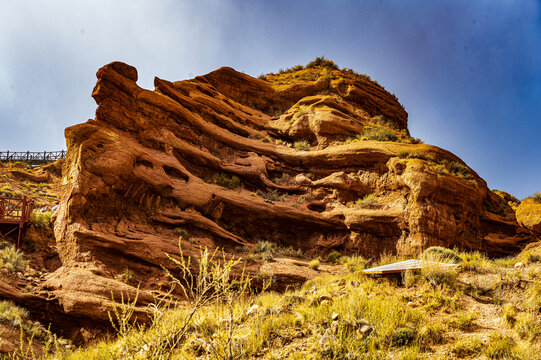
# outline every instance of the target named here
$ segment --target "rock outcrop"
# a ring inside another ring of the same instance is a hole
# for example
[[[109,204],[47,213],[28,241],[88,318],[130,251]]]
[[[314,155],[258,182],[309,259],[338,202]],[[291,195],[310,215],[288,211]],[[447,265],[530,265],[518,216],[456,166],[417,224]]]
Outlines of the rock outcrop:
[[[201,246],[222,247],[228,255],[240,254],[261,240],[300,250],[308,256],[324,255],[332,251],[374,258],[383,253],[413,255],[432,245],[479,250],[494,256],[509,254],[520,249],[530,236],[518,226],[513,216],[501,215],[502,200],[487,189],[485,181],[453,154],[437,147],[420,143],[409,137],[406,112],[394,96],[366,77],[350,72],[317,68],[257,79],[226,67],[191,80],[172,82],[156,78],[154,92],[138,87],[136,68],[116,61],[101,68],[92,95],[98,105],[95,119],[66,129],[67,155],[63,176],[61,205],[54,226],[62,267],[50,277],[48,284],[67,313],[107,319],[105,308],[123,292],[135,296],[135,284],[140,284],[142,303],[152,301],[152,294],[166,284],[162,268],[170,266],[170,256],[178,256],[179,232],[184,255],[197,255]],[[248,265],[248,273],[256,275],[261,264]],[[125,272],[133,274],[127,282]]]
[[[519,224],[524,227],[537,234],[541,234],[541,201],[537,200],[532,197],[528,197],[520,202],[520,204],[517,208],[516,213],[516,217]]]

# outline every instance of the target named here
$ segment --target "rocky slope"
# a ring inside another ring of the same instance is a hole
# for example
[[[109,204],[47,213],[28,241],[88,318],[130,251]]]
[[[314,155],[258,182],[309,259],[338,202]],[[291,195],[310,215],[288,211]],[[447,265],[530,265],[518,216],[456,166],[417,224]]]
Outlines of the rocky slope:
[[[68,148],[63,177],[61,205],[53,225],[63,266],[48,278],[46,285],[68,314],[107,321],[106,309],[124,293],[134,299],[138,283],[140,306],[152,301],[168,285],[161,266],[170,267],[170,256],[177,256],[179,239],[185,255],[196,255],[201,247],[222,247],[228,256],[241,255],[263,240],[299,250],[309,258],[335,251],[375,258],[384,253],[412,255],[431,245],[479,250],[496,257],[518,251],[532,236],[518,225],[507,203],[487,189],[486,182],[451,152],[412,140],[407,129],[407,114],[396,98],[366,76],[321,65],[257,79],[225,67],[191,80],[172,82],[156,78],[154,92],[138,87],[136,68],[116,61],[101,68],[92,94],[98,105],[95,118],[65,130]],[[247,270],[252,276],[262,272],[279,277],[283,285],[312,277],[304,266],[271,261],[266,264],[250,263]]]

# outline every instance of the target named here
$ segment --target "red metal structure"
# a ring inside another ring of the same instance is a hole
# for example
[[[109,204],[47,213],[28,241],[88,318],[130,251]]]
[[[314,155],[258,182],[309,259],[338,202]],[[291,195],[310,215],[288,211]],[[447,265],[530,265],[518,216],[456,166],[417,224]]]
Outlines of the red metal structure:
[[[5,241],[7,236],[18,230],[17,247],[19,247],[23,231],[28,225],[30,219],[30,215],[33,209],[34,201],[26,197],[22,198],[14,198],[0,197],[0,237]]]
[[[66,151],[63,150],[50,152],[45,151],[41,152],[20,152],[0,151],[0,162],[20,161],[22,162],[34,164],[42,164],[46,163],[53,162],[59,159],[64,159],[66,155]]]

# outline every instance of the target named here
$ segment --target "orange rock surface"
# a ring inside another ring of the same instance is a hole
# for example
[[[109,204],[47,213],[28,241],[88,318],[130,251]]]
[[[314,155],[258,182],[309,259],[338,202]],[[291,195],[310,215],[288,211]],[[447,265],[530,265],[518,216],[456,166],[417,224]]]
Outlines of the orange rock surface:
[[[516,216],[519,224],[535,233],[541,234],[541,201],[537,200],[533,197],[529,197],[523,200],[522,200],[516,211]]]
[[[529,233],[520,228],[513,216],[505,217],[496,213],[501,206],[501,199],[487,189],[485,181],[453,154],[435,146],[420,144],[410,138],[407,128],[407,114],[395,97],[374,82],[350,72],[314,68],[260,80],[225,67],[187,81],[171,82],[156,78],[154,92],[137,86],[137,69],[117,61],[101,68],[92,94],[98,105],[95,119],[66,129],[67,155],[62,182],[62,199],[54,227],[63,266],[50,277],[48,284],[67,313],[107,319],[106,308],[122,292],[135,295],[135,284],[141,283],[141,303],[152,301],[152,291],[158,291],[165,281],[162,267],[171,265],[167,255],[178,255],[178,228],[190,234],[181,238],[185,255],[196,255],[200,246],[221,247],[229,254],[238,254],[239,247],[251,248],[260,240],[300,250],[308,256],[326,255],[332,251],[374,258],[385,252],[412,256],[432,245],[479,250],[495,256],[517,252],[529,239]],[[395,134],[396,141],[350,140],[358,134],[366,134],[370,128]],[[293,277],[298,281],[314,275],[296,268]],[[122,277],[126,269],[134,273],[133,283],[127,283]],[[283,266],[265,266],[265,272],[277,268],[286,284]],[[248,267],[249,274],[257,274],[261,263]]]

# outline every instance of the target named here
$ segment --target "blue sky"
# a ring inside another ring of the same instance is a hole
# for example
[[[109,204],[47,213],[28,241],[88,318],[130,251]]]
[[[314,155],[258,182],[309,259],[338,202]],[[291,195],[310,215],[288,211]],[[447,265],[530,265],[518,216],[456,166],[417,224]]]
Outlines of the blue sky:
[[[399,97],[409,114],[409,125],[412,135],[453,152],[462,158],[488,182],[490,188],[500,188],[522,198],[541,190],[541,33],[540,2],[527,0],[373,1],[286,1],[228,0],[166,1],[102,1],[0,1],[0,150],[39,151],[66,148],[63,133],[65,127],[93,118],[96,106],[90,95],[98,67],[118,59],[138,68],[140,86],[152,89],[154,76],[172,80],[180,80],[209,72],[221,66],[229,66],[254,76],[298,64],[305,64],[323,54],[338,64],[369,75]]]

